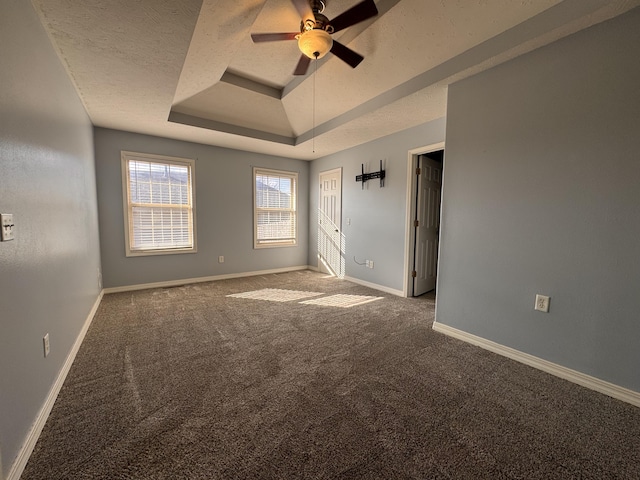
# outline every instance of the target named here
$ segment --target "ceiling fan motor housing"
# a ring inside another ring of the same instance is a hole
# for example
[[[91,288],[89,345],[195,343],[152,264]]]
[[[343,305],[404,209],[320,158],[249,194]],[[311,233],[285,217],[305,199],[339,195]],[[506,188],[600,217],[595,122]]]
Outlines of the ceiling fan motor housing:
[[[334,30],[330,23],[329,19],[323,14],[314,12],[315,20],[308,19],[301,22],[301,33],[315,29],[324,30],[331,34]]]

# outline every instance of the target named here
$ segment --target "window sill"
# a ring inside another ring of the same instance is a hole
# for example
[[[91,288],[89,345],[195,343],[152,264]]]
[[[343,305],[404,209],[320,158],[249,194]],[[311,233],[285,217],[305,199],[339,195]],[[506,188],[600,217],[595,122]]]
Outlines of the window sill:
[[[197,253],[197,249],[195,247],[193,248],[160,249],[156,250],[152,249],[146,250],[132,250],[134,251],[126,250],[126,257],[154,256],[161,255],[184,254],[188,254]]]

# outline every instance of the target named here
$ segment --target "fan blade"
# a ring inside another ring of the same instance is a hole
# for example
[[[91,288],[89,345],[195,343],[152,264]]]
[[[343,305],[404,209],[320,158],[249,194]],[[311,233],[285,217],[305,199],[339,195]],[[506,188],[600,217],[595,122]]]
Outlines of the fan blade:
[[[250,35],[254,43],[275,41],[286,40],[294,40],[299,33],[258,33]]]
[[[334,30],[334,33],[368,19],[377,15],[378,11],[373,0],[365,0],[334,18],[330,23]]]
[[[291,0],[293,4],[297,10],[303,22],[308,19],[311,19],[315,21],[315,17],[311,8],[308,0]]]
[[[359,54],[340,43],[334,40],[333,45],[330,51],[339,58],[348,64],[353,68],[357,67],[361,63],[364,58]]]
[[[294,75],[305,75],[307,71],[311,61],[311,58],[310,58],[305,55],[301,55],[300,59],[296,68],[294,72]]]

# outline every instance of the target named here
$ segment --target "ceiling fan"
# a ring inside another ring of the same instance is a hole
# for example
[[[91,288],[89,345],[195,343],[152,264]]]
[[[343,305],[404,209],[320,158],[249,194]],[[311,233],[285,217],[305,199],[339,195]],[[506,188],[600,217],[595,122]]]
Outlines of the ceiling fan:
[[[251,35],[253,42],[264,42],[286,40],[298,40],[298,45],[302,55],[295,70],[293,75],[305,75],[312,59],[318,59],[330,52],[354,68],[362,61],[364,57],[340,43],[332,39],[331,34],[361,22],[377,15],[378,11],[373,0],[364,0],[331,20],[323,14],[326,4],[326,0],[291,0],[301,17],[300,32],[286,33],[257,33]]]

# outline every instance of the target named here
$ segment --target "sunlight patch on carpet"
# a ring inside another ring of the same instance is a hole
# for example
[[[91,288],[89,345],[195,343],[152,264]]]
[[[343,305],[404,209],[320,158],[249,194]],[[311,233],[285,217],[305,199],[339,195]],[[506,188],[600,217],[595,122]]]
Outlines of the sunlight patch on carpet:
[[[278,289],[264,289],[260,290],[227,295],[227,297],[272,301],[279,302],[285,302],[298,300],[322,295],[322,293],[317,292],[301,291]]]
[[[338,294],[316,299],[307,300],[299,303],[314,305],[347,308],[368,303],[384,298],[385,297],[378,297],[358,295]]]

